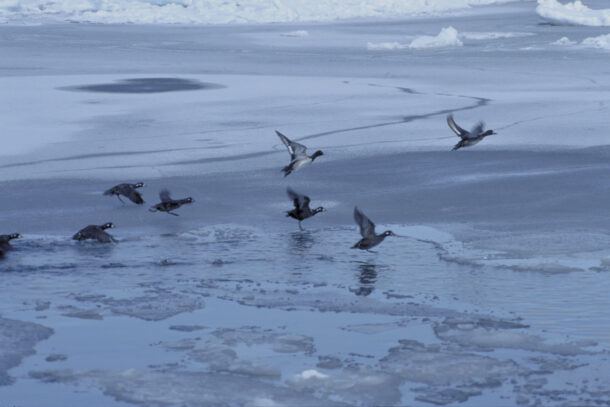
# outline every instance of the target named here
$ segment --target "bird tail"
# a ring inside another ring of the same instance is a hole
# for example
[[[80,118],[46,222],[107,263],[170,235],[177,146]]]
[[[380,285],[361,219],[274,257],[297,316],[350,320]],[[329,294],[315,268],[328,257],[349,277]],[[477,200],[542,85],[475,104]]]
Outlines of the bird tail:
[[[290,175],[291,171],[292,173],[292,168],[291,170],[290,166],[287,166],[285,167],[280,171],[284,172],[284,176],[286,177],[286,176]]]

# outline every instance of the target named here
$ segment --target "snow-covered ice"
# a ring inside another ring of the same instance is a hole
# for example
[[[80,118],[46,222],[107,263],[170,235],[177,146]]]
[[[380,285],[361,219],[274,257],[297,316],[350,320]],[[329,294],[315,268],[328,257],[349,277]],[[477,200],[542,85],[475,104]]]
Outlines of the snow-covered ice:
[[[409,48],[418,49],[452,47],[461,47],[463,44],[458,37],[458,33],[456,29],[450,26],[442,29],[437,36],[419,36],[409,43]]]
[[[23,233],[0,261],[0,406],[156,406],[468,405],[578,406],[609,404],[610,219],[607,215],[608,123],[607,51],[586,47],[585,41],[607,35],[606,28],[542,23],[534,2],[452,1],[370,3],[350,11],[366,19],[320,22],[347,16],[339,2],[316,2],[308,15],[301,1],[245,2],[239,14],[233,2],[55,2],[0,2],[0,72],[2,139],[0,154],[0,233]],[[371,254],[349,249],[360,237],[351,216],[356,204],[382,229],[396,232]],[[275,130],[325,154],[307,168],[283,178],[280,170],[290,159]],[[468,129],[481,119],[498,133],[471,148],[450,152],[457,139],[445,123],[448,112]],[[304,232],[284,214],[292,205],[285,192],[289,185],[328,210],[304,222]],[[117,245],[72,242],[69,237],[84,225],[114,221]],[[102,191],[119,182],[144,181],[145,208],[102,195]],[[193,196],[196,203],[179,209],[180,217],[146,211],[166,186],[176,196]],[[86,24],[121,20],[139,22],[258,22],[232,25]],[[384,45],[391,53],[365,47],[367,43]],[[275,19],[299,22],[263,24]],[[207,17],[196,11],[209,5]],[[424,50],[409,46],[425,41]],[[600,10],[600,1],[586,4]]]
[[[601,49],[610,50],[610,33],[605,35],[585,38],[582,42],[583,47],[588,47]]]
[[[432,48],[461,47],[463,44],[459,38],[457,30],[451,26],[441,29],[438,35],[434,36],[426,35],[422,35],[415,37],[409,44],[402,44],[398,42],[367,43],[367,49],[372,50],[384,50],[407,49],[412,49],[419,50]]]
[[[538,0],[538,5],[536,10],[539,15],[544,18],[558,23],[573,24],[589,26],[610,26],[610,9],[592,9],[579,0],[572,2],[563,3],[558,0]]]
[[[367,17],[393,17],[426,14],[439,14],[444,12],[476,6],[510,2],[516,0],[391,0],[363,2],[359,0],[284,0],[280,1],[262,0],[243,0],[237,1],[215,0],[27,0],[3,0],[0,4],[0,21],[21,22],[71,21],[104,23],[173,24],[177,23],[192,24],[261,23],[296,21],[323,21]]]

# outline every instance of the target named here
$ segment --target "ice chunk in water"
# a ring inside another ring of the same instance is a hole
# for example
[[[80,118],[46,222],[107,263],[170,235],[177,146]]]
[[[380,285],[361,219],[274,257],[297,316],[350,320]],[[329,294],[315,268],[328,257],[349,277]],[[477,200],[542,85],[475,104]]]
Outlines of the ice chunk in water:
[[[49,338],[54,332],[52,329],[33,323],[7,319],[0,317],[0,386],[10,384],[15,380],[7,374],[8,370],[20,364],[22,359],[27,356],[35,353],[34,346],[40,341]]]

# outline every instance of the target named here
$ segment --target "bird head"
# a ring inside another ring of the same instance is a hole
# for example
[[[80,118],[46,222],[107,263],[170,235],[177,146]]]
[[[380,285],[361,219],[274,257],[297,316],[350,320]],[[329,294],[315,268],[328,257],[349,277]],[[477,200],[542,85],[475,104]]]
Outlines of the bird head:
[[[388,230],[389,231],[385,231],[383,234],[384,237],[391,236],[396,236],[392,231]]]
[[[141,182],[134,184],[134,188],[140,188],[145,186],[145,183]]]
[[[110,222],[107,223],[101,226],[102,229],[114,228],[114,224]]]
[[[324,155],[322,151],[321,150],[317,150],[312,156],[312,161],[319,156],[320,156]]]

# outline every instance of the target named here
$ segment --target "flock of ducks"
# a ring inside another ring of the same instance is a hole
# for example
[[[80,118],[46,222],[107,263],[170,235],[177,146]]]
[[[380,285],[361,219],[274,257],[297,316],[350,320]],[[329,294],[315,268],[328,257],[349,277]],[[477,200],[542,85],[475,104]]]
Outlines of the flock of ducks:
[[[356,206],[353,215],[362,237],[352,248],[364,250],[369,250],[379,244],[388,236],[398,236],[389,230],[377,235],[375,231],[375,224]],[[290,163],[282,169],[285,177],[311,163],[324,153],[319,149],[310,156],[307,153],[307,147],[291,140],[277,130],[277,135],[286,147],[290,155]],[[461,140],[453,147],[453,151],[476,144],[488,136],[498,134],[490,130],[485,130],[484,122],[479,122],[469,132],[455,123],[453,115],[449,114],[446,119],[450,128]],[[311,200],[308,196],[300,194],[288,187],[287,194],[295,208],[286,212],[286,216],[295,219],[299,222],[299,229],[303,230],[301,222],[321,212],[327,211],[322,207],[311,209],[310,204]],[[90,239],[96,240],[102,243],[113,243],[117,241],[106,230],[114,227],[113,223],[109,222],[102,225],[89,225],[74,234],[72,239],[80,241]],[[145,203],[138,189],[144,187],[144,182],[133,184],[123,183],[106,190],[103,194],[109,196],[115,196],[124,204],[121,196],[125,197],[134,203],[140,205]],[[173,199],[167,189],[163,189],[160,193],[160,202],[149,208],[151,212],[165,212],[174,216],[179,216],[175,211],[183,205],[194,202],[193,198]],[[0,257],[4,256],[5,252],[13,249],[9,241],[23,237],[18,233],[6,235],[0,235]]]

